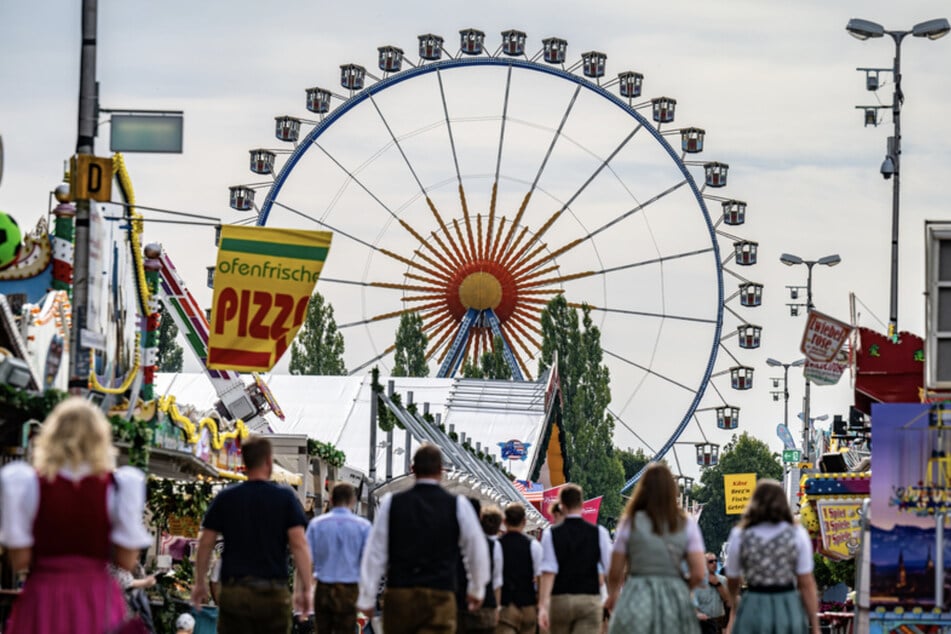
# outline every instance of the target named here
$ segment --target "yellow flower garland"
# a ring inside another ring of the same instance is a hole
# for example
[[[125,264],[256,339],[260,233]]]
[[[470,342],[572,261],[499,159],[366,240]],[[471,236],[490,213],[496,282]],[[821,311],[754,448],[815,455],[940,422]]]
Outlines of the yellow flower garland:
[[[202,428],[209,428],[211,436],[211,447],[217,451],[221,449],[227,440],[233,440],[239,437],[243,440],[250,434],[243,420],[239,419],[235,422],[235,429],[229,432],[219,433],[217,422],[209,417],[202,418],[197,426],[187,417],[181,414],[175,404],[175,396],[159,397],[158,407],[163,412],[167,413],[171,419],[181,427],[185,432],[187,443],[193,445],[199,442]]]
[[[94,370],[95,364],[94,352],[90,350],[89,358],[90,362],[89,385],[89,389],[106,394],[122,394],[130,388],[139,371],[141,358],[140,339],[140,333],[136,332],[134,367],[130,371],[121,385],[116,388],[108,388],[100,384]]]

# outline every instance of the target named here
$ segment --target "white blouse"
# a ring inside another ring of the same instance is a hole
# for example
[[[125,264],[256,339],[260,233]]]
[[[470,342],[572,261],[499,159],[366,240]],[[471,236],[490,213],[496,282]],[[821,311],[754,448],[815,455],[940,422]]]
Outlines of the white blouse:
[[[0,469],[0,543],[9,548],[28,548],[33,546],[32,528],[39,504],[39,477],[33,467],[24,462],[13,462]],[[117,469],[113,474],[117,485],[107,488],[107,507],[111,527],[110,541],[118,546],[129,549],[147,548],[152,542],[152,537],[143,523],[146,491],[144,473],[133,467],[125,466]],[[59,474],[76,482],[91,472],[88,465],[81,465],[78,469],[62,468]]]

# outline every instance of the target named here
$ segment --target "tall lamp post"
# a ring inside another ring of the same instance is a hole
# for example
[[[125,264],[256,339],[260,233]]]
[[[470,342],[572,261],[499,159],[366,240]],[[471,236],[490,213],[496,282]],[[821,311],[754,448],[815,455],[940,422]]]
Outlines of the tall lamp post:
[[[846,29],[851,35],[861,40],[872,38],[879,38],[888,35],[895,42],[895,55],[892,69],[893,81],[893,96],[891,105],[894,133],[888,140],[886,156],[880,168],[882,176],[886,179],[893,178],[892,210],[890,311],[888,336],[893,339],[897,337],[899,208],[901,138],[900,117],[904,96],[901,86],[901,45],[904,38],[909,34],[934,40],[941,38],[951,30],[948,20],[944,18],[933,19],[917,24],[910,30],[899,31],[887,30],[880,24],[867,20],[854,18],[849,20]],[[860,69],[867,73],[867,88],[873,91],[878,89],[878,73],[880,69]],[[878,123],[875,114],[876,106],[863,106],[866,125]]]
[[[783,387],[784,409],[784,426],[788,428],[788,420],[789,408],[788,403],[789,399],[788,378],[788,372],[790,367],[800,367],[804,365],[805,360],[801,359],[788,363],[784,363],[772,358],[768,358],[765,363],[772,367],[783,367]]]
[[[814,308],[812,292],[812,277],[813,267],[817,264],[827,266],[835,266],[841,262],[841,257],[837,254],[828,255],[815,260],[806,260],[793,254],[783,253],[779,259],[786,266],[803,265],[807,267],[806,301],[807,313]],[[811,434],[810,403],[810,381],[806,377],[804,390],[803,409],[804,413],[802,447],[805,460],[811,462],[810,441]]]

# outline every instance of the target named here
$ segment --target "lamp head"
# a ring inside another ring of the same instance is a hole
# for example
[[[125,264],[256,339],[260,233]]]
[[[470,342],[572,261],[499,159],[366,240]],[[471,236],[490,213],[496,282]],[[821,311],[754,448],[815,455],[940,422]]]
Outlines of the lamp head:
[[[786,253],[782,253],[780,257],[780,261],[788,266],[802,264],[803,260],[798,256]]]
[[[791,363],[790,366],[795,367],[800,367],[804,365],[806,360],[801,358]]]
[[[841,262],[841,257],[837,254],[833,254],[831,255],[825,256],[817,260],[818,264],[829,266],[835,266]]]
[[[846,30],[854,37],[860,40],[865,40],[871,38],[883,37],[885,31],[884,26],[868,20],[852,18],[847,24]]]
[[[767,365],[774,367],[782,366],[781,362],[775,359],[771,358],[767,358],[766,361]]]
[[[951,25],[946,18],[937,18],[916,24],[912,29],[912,34],[917,37],[927,37],[928,39],[935,40],[947,35],[951,29]]]

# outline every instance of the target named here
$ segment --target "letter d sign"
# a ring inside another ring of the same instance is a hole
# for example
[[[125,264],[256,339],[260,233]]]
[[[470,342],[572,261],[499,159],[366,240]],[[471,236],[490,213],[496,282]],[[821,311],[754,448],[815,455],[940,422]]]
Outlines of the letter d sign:
[[[107,202],[111,201],[112,167],[112,159],[86,155],[78,155],[71,158],[71,187],[72,197],[74,201],[90,199],[100,202]]]

